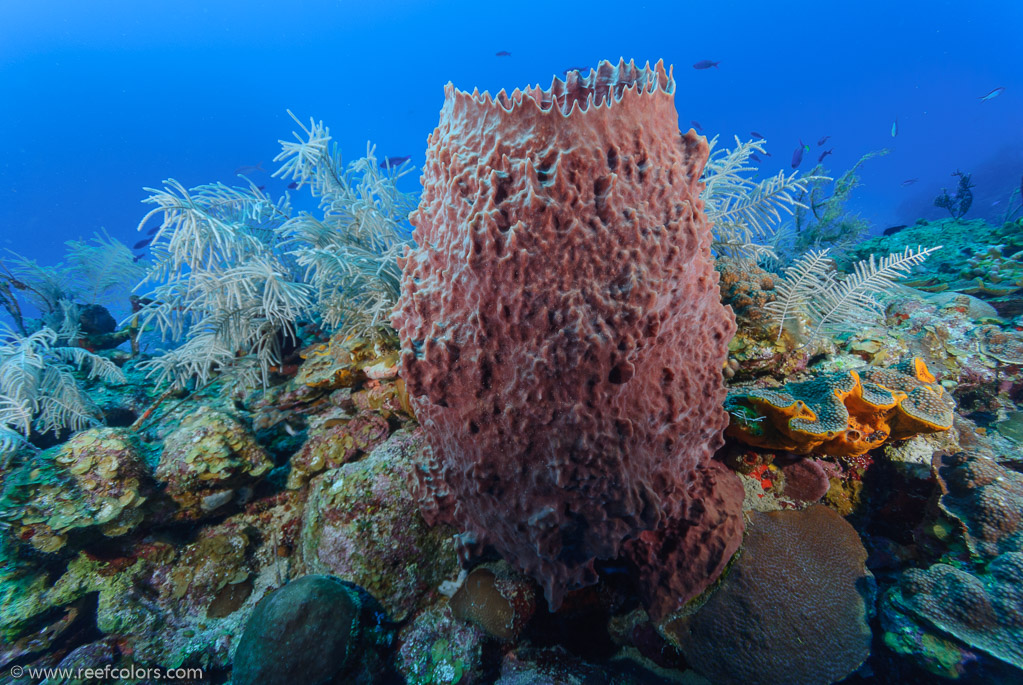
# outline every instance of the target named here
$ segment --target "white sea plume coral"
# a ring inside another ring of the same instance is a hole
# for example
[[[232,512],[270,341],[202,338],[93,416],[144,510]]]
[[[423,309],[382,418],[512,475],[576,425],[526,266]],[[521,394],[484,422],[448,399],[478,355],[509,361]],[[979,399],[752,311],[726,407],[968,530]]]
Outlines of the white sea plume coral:
[[[126,383],[124,375],[112,362],[79,347],[60,346],[58,332],[45,327],[27,336],[23,336],[5,327],[0,327],[0,453],[13,450],[16,444],[34,433],[59,432],[65,429],[78,431],[98,423],[96,408],[73,375],[75,370],[88,371],[88,379],[98,379],[111,383]]]
[[[776,287],[777,299],[765,306],[779,326],[779,340],[783,326],[797,314],[805,315],[814,327],[808,338],[812,341],[825,330],[846,331],[875,323],[885,311],[877,296],[893,288],[897,280],[910,274],[913,267],[920,264],[941,246],[927,248],[906,248],[902,253],[893,253],[881,259],[870,258],[856,263],[852,274],[843,277],[836,271],[826,249],[821,251],[811,250],[786,270],[785,276]]]
[[[249,188],[230,188],[219,183],[187,189],[175,180],[167,180],[162,189],[149,189],[151,209],[138,228],[155,218],[161,219],[150,248],[153,264],[144,282],[150,286],[136,324],[153,329],[180,346],[143,363],[159,382],[183,384],[193,377],[203,384],[218,373],[229,372],[244,384],[267,383],[270,370],[281,363],[282,345],[297,338],[297,323],[319,319],[325,329],[339,326],[356,335],[373,335],[389,329],[388,316],[397,298],[400,276],[397,259],[411,239],[403,224],[415,202],[395,186],[397,179],[411,170],[410,165],[380,170],[372,146],[367,145],[367,156],[346,166],[324,123],[310,120],[308,127],[296,118],[301,131],[294,141],[281,141],[282,151],[274,161],[283,163],[273,176],[294,180],[299,188],[307,186],[320,204],[321,218],[304,212],[294,217],[288,197],[273,201],[250,182]]]
[[[158,206],[144,217],[140,227],[155,215],[163,214],[151,246],[153,265],[146,280],[155,283],[138,318],[140,327],[154,326],[168,340],[185,340],[182,346],[143,364],[159,381],[182,384],[193,377],[204,383],[216,372],[234,370],[249,379],[252,366],[246,356],[254,353],[261,380],[265,383],[271,367],[280,363],[281,344],[295,337],[294,324],[311,309],[311,287],[296,280],[288,261],[278,248],[279,229],[290,211],[286,198],[274,204],[257,188],[230,188],[218,183],[189,190],[170,179],[162,190],[149,189],[153,194],[147,201]]]
[[[109,235],[105,230],[94,233],[93,241],[77,240],[67,241],[65,259],[68,264],[69,278],[78,297],[87,304],[95,304],[120,292],[127,293],[131,286],[144,276],[146,270],[144,265],[138,263],[129,247]]]
[[[415,204],[414,197],[397,189],[397,180],[413,170],[407,162],[382,170],[378,164],[374,147],[367,144],[366,156],[345,166],[336,144],[330,145],[329,130],[321,123],[312,121],[307,128],[289,111],[305,135],[294,134],[298,142],[282,141],[282,152],[273,160],[283,164],[274,174],[302,185],[309,185],[323,212],[322,220],[305,212],[285,223],[282,228],[290,254],[305,271],[304,277],[316,288],[319,313],[326,324],[351,334],[368,335],[389,327],[388,319],[399,294],[401,272],[397,260],[412,241],[405,223]]]
[[[713,248],[720,254],[752,258],[774,254],[769,240],[785,214],[792,216],[796,208],[803,206],[796,197],[805,192],[811,182],[829,180],[820,176],[806,176],[794,171],[786,177],[784,172],[758,182],[749,177],[749,173],[757,171],[750,159],[753,154],[765,154],[764,142],[752,140],[743,143],[735,136],[735,148],[715,150],[718,141],[716,136],[710,142],[711,154],[701,178],[706,186],[700,197],[705,201],[706,213],[713,226],[714,239]]]

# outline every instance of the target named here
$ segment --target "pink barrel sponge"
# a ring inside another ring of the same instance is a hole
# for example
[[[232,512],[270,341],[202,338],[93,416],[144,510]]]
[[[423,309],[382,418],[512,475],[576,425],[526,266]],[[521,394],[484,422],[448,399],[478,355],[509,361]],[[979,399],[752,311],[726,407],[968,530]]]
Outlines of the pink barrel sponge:
[[[694,133],[680,134],[670,70],[605,62],[585,76],[573,71],[546,90],[538,86],[496,95],[461,92],[448,83],[438,128],[430,135],[420,205],[411,217],[416,245],[403,259],[402,293],[392,319],[402,343],[401,370],[416,414],[425,429],[435,457],[419,474],[421,509],[429,522],[448,522],[461,530],[462,559],[488,545],[541,583],[551,608],[559,606],[565,591],[595,583],[594,559],[617,557],[623,541],[682,513],[707,481],[694,475],[720,445],[727,420],[721,371],[735,326],[731,310],[721,305],[699,179],[708,155],[707,141]]]

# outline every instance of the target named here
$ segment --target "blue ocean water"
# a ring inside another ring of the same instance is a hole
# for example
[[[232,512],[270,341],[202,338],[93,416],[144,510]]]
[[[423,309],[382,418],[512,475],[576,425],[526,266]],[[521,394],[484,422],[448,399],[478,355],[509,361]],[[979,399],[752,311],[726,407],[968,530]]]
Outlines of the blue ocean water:
[[[257,166],[271,172],[279,140],[295,129],[285,110],[324,120],[349,159],[363,155],[367,139],[375,143],[381,156],[408,155],[420,166],[448,81],[463,89],[496,90],[549,81],[567,68],[595,65],[600,59],[664,60],[675,67],[680,125],[695,121],[727,145],[756,131],[766,137],[773,156],[765,161],[764,172],[786,169],[800,140],[810,146],[801,167],[808,171],[822,151],[833,148],[829,169],[840,173],[867,152],[889,147],[891,154],[867,163],[850,207],[875,224],[874,230],[944,213],[931,204],[942,187],[954,188],[956,168],[973,174],[975,201],[969,217],[997,217],[1023,171],[1023,53],[1017,44],[1023,4],[1012,0],[825,3],[801,0],[778,2],[532,2],[514,3],[302,0],[298,2],[237,1],[38,0],[0,3],[0,127],[4,142],[0,165],[0,246],[47,263],[59,259],[65,240],[89,236],[101,227],[131,245],[147,187],[173,176],[187,186],[217,181],[234,184],[237,168]],[[275,195],[285,191],[285,184],[255,170],[251,179]],[[693,69],[701,59],[721,62],[717,68]],[[998,87],[1005,89],[995,99],[980,99]]]

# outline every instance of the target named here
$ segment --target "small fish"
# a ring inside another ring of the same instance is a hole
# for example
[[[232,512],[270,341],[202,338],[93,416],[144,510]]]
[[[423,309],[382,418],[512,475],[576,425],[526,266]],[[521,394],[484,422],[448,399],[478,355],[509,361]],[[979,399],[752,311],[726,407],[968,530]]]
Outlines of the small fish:
[[[266,185],[262,185],[257,188],[259,191],[263,191],[266,189]]]
[[[567,76],[568,72],[580,72],[581,75],[590,71],[591,67],[571,67],[563,70],[562,74]]]
[[[791,167],[794,169],[799,167],[802,161],[804,151],[806,147],[804,143],[800,139],[800,144],[793,153],[791,161]]]
[[[918,182],[920,180],[917,178],[911,178],[903,181],[901,184],[904,187],[910,186]]]
[[[773,157],[773,154],[765,150],[764,153],[765,154],[769,157]]]
[[[144,248],[149,245],[152,239],[150,236],[139,241],[133,245],[132,250],[139,250]]]
[[[997,87],[985,95],[979,97],[978,99],[982,101],[987,101],[992,99],[996,97],[1002,93],[1006,89],[1003,87]]]
[[[394,156],[386,158],[379,163],[380,168],[398,167],[403,163],[410,160],[412,156]]]
[[[500,57],[510,57],[511,55],[512,54],[508,51],[503,50],[496,52],[495,56]]]
[[[818,140],[817,145],[819,147],[824,145],[831,136],[830,135],[826,136],[825,136]]]
[[[891,135],[894,139],[897,136],[898,132],[898,122],[897,118],[896,118],[892,125],[891,131]]]
[[[288,189],[295,189],[298,187],[298,183],[294,181],[290,183],[287,186]]]
[[[137,254],[133,256],[133,263],[137,263],[146,257],[145,256],[144,254]]]
[[[703,132],[703,128],[699,122],[695,120],[691,120],[691,124],[693,128],[702,133]]]
[[[907,225],[897,225],[885,229],[882,233],[885,236],[890,236],[895,234],[901,231],[907,227]]]
[[[998,205],[1000,204],[1000,200],[995,200],[997,201],[992,202],[991,206],[993,207]]]
[[[147,231],[147,235],[152,236],[158,231],[160,230],[161,226],[162,225],[158,225],[153,227],[152,227]]]
[[[761,134],[755,131],[750,131],[750,135],[756,139],[765,140],[765,137]]]
[[[818,159],[818,163],[822,163],[825,157],[831,154],[833,154],[833,149],[829,149],[821,153],[821,154]]]
[[[246,175],[259,172],[266,173],[262,166],[262,162],[260,162],[256,165],[245,165],[238,167],[235,171],[235,175]]]
[[[759,163],[762,163],[762,159],[755,154],[751,154],[748,158],[752,160]]]
[[[693,68],[699,70],[703,70],[708,69],[712,67],[717,68],[720,63],[719,61],[705,60],[701,60],[694,64],[693,63]]]

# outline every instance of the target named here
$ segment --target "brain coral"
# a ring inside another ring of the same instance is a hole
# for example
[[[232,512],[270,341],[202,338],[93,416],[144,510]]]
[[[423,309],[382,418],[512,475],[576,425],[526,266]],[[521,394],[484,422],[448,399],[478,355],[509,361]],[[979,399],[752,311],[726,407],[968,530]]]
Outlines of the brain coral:
[[[402,293],[392,318],[402,343],[401,367],[417,417],[425,428],[436,459],[420,473],[421,507],[429,522],[446,521],[460,527],[463,557],[487,544],[543,584],[549,604],[558,607],[566,590],[595,582],[594,559],[616,557],[623,540],[684,510],[684,500],[703,496],[696,470],[719,447],[726,420],[721,372],[734,326],[732,313],[720,304],[699,180],[709,152],[705,138],[678,130],[673,78],[661,63],[643,68],[603,62],[586,76],[574,71],[545,90],[537,86],[493,96],[447,88],[439,125],[430,137],[420,206],[411,216],[416,246],[403,259]]]
[[[920,358],[914,358],[889,369],[869,368],[860,373],[853,371],[820,374],[806,381],[786,384],[778,390],[763,388],[740,388],[730,393],[725,405],[732,418],[727,434],[754,446],[791,451],[798,454],[823,454],[837,456],[857,456],[883,444],[887,439],[902,440],[918,434],[947,430],[952,426],[953,403]]]
[[[806,685],[831,683],[843,679],[858,668],[870,654],[871,631],[866,619],[873,605],[873,578],[865,568],[866,552],[854,528],[837,513],[819,503],[801,511],[752,512],[744,547],[725,579],[703,607],[691,617],[683,617],[663,628],[667,637],[680,646],[691,666],[716,684],[767,685]]]

